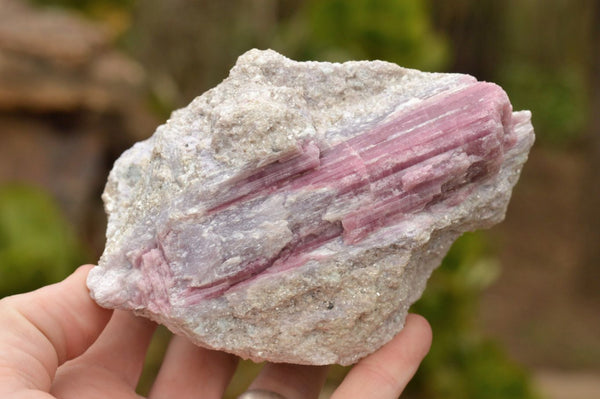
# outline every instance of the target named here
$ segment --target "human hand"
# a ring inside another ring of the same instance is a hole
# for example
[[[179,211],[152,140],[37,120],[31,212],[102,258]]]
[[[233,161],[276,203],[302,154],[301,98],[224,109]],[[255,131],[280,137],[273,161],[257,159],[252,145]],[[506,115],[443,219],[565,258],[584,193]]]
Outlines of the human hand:
[[[62,282],[28,293],[5,298],[0,301],[0,397],[7,399],[50,399],[141,398],[135,392],[148,346],[156,325],[148,320],[136,317],[127,312],[102,309],[92,301],[84,282],[91,266],[83,266]],[[397,398],[412,377],[429,348],[431,340],[431,329],[421,316],[409,315],[404,329],[390,342],[355,365],[331,397],[337,399],[371,398],[378,399]],[[181,337],[175,336],[170,343],[159,373],[149,395],[149,399],[176,398],[221,398],[236,368],[237,358],[232,355],[198,347]],[[326,377],[327,367],[291,365],[287,364],[267,364],[243,398],[270,398],[259,392],[274,392],[287,399],[317,398]]]

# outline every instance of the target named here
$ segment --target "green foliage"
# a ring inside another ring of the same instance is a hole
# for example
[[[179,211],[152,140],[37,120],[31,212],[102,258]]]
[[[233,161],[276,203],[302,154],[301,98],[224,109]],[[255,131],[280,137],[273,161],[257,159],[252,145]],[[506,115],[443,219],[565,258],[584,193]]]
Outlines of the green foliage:
[[[424,296],[415,305],[412,310],[425,316],[432,325],[434,336],[432,347],[415,378],[409,386],[410,391],[420,397],[431,399],[473,398],[482,399],[528,399],[536,397],[531,388],[527,374],[517,365],[513,363],[499,345],[483,335],[476,322],[479,298],[483,289],[495,279],[498,273],[498,265],[489,255],[483,235],[469,232],[459,239],[453,246],[440,267],[431,278]]]
[[[507,92],[513,104],[514,109],[530,109],[538,138],[542,142],[556,145],[567,144],[581,136],[586,127],[588,104],[584,75],[577,66],[562,65],[558,67],[554,66],[541,65],[531,62],[513,62],[500,68],[498,72],[498,82]]]
[[[56,205],[49,196],[40,190],[25,186],[5,185],[0,188],[0,297],[34,289],[60,280],[70,273],[82,261],[83,253],[74,236]]]
[[[448,52],[445,40],[433,30],[429,17],[426,1],[402,0],[309,0],[292,21],[284,27],[282,39],[284,44],[279,46],[283,52],[297,59],[340,61],[355,59],[379,59],[397,63],[404,66],[432,70],[440,70],[448,60]]]

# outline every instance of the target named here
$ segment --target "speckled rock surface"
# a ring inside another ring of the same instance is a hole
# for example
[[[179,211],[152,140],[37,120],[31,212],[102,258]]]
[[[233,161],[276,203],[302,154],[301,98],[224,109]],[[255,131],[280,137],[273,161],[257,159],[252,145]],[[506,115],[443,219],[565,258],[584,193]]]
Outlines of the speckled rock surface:
[[[226,80],[174,114],[151,138],[133,146],[114,164],[103,197],[109,218],[106,248],[98,264],[87,279],[92,297],[103,307],[129,309],[164,324],[202,346],[234,353],[247,359],[308,364],[351,364],[380,347],[402,329],[409,306],[420,297],[430,273],[437,267],[453,241],[464,231],[487,227],[502,220],[511,192],[534,139],[529,111],[513,112],[505,92],[494,84],[479,82],[467,75],[425,73],[378,61],[337,64],[292,61],[274,52],[252,50],[241,56]]]

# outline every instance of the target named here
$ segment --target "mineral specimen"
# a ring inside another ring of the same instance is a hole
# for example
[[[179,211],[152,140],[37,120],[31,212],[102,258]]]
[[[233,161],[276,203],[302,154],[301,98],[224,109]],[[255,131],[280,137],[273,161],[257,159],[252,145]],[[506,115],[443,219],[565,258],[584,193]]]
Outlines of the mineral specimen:
[[[177,112],[148,139],[135,145],[121,156],[111,172],[103,197],[109,217],[106,250],[87,279],[92,297],[104,307],[128,309],[159,322],[201,346],[222,350],[250,359],[307,364],[352,363],[382,346],[402,328],[408,308],[421,295],[427,279],[460,233],[492,225],[502,219],[511,193],[534,138],[529,111],[515,112],[502,88],[466,75],[425,73],[381,61],[344,63],[294,62],[275,52],[252,50],[241,56],[226,80]]]

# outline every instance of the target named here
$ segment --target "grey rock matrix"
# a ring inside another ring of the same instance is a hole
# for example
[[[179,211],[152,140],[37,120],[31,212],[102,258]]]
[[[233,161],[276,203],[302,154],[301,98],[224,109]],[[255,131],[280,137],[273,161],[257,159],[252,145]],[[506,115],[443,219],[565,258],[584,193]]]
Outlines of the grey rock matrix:
[[[506,95],[500,87],[460,74],[424,73],[381,61],[344,63],[294,62],[272,51],[252,50],[241,56],[227,79],[177,112],[148,139],[134,145],[119,158],[110,174],[103,197],[109,218],[105,252],[87,279],[92,296],[101,306],[131,310],[165,325],[199,345],[252,359],[305,364],[351,364],[382,346],[402,329],[409,306],[421,296],[428,278],[460,233],[490,226],[502,220],[511,194],[534,138],[529,111],[514,112]]]

